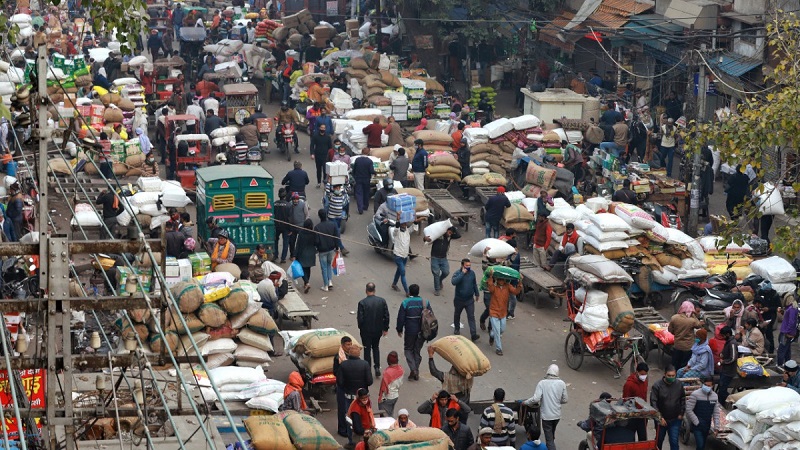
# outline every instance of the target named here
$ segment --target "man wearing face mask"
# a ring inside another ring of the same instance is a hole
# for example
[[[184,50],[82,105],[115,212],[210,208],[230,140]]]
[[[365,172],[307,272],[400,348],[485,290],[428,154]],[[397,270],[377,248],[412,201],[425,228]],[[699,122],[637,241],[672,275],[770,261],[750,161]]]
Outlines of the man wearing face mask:
[[[702,388],[692,392],[686,400],[686,415],[691,422],[697,450],[704,450],[707,437],[712,428],[712,419],[713,421],[713,430],[720,430],[720,421],[721,409],[717,394],[713,390],[713,379],[710,377],[704,377]]]
[[[334,185],[330,191],[328,191],[324,199],[324,206],[327,211],[328,220],[334,223],[338,232],[341,233],[342,223],[346,218],[346,212],[349,201],[348,195],[344,193],[342,185]],[[339,241],[339,245],[342,255],[346,256],[350,253],[344,246],[340,238]]]
[[[650,396],[650,404],[654,408],[661,414],[660,423],[660,428],[658,428],[658,447],[663,448],[664,438],[669,435],[670,450],[679,450],[679,440],[680,428],[686,404],[686,399],[682,383],[677,381],[677,373],[674,366],[670,365],[665,368],[664,377],[652,386]]]
[[[316,188],[320,188],[325,170],[325,165],[327,161],[328,152],[333,148],[332,138],[327,134],[327,126],[324,124],[320,124],[316,133],[311,138],[311,147],[312,159],[315,159],[317,182]]]
[[[623,387],[623,398],[640,397],[647,402],[648,390],[648,376],[649,368],[646,363],[642,362],[636,366],[636,372],[632,373],[627,379]],[[647,441],[647,422],[643,419],[636,419],[630,423],[630,428],[636,430],[639,441]]]
[[[333,142],[333,155],[331,159],[332,162],[342,162],[346,164],[350,168],[351,159],[347,152],[347,147],[343,144],[339,138],[335,138]]]
[[[149,177],[159,176],[159,168],[157,163],[153,152],[150,152],[147,156],[144,163],[142,167],[142,176]]]

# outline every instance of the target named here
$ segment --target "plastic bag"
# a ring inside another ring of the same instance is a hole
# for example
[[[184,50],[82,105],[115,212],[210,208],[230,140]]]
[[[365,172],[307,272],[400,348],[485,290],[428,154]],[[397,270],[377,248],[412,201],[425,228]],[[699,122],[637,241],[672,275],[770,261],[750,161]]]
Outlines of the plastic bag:
[[[346,268],[345,264],[344,259],[338,251],[337,251],[332,262],[332,266],[334,274],[340,276],[346,273]]]
[[[293,279],[295,279],[302,278],[304,275],[304,271],[302,267],[302,266],[298,260],[294,260],[296,261],[293,261],[290,267],[291,274]]]

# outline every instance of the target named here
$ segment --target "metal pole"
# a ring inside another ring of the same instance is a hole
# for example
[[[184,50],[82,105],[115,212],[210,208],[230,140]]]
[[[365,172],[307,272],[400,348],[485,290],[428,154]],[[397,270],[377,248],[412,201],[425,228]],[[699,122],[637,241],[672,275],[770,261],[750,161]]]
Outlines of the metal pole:
[[[693,237],[698,235],[699,212],[700,204],[700,186],[701,164],[701,152],[699,149],[695,152],[692,170],[692,184],[690,194],[690,208],[688,224],[688,234]],[[699,73],[697,87],[698,92],[697,99],[698,110],[696,119],[699,124],[705,120],[706,96],[707,86],[705,64],[701,61],[699,65]]]
[[[376,10],[377,32],[377,38],[376,47],[378,53],[382,53],[382,33],[381,4],[381,0],[376,0]]]

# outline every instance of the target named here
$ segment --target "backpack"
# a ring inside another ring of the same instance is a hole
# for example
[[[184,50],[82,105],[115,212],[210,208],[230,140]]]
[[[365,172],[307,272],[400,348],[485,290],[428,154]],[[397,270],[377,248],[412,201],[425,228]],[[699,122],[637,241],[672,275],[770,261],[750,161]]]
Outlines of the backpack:
[[[429,305],[422,311],[421,326],[421,334],[423,338],[427,341],[431,341],[437,337],[438,331],[438,321],[432,310]]]

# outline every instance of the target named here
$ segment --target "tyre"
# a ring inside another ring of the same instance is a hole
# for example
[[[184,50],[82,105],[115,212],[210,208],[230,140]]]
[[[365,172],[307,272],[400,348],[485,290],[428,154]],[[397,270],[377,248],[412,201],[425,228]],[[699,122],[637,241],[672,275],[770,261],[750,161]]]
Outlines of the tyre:
[[[683,302],[695,299],[695,297],[688,291],[684,290],[673,294],[673,304],[674,314],[677,314],[680,307]]]
[[[580,442],[579,446],[579,450],[587,450],[589,449],[589,445],[587,441],[585,440],[584,440]]]
[[[581,367],[584,357],[584,345],[582,337],[578,332],[572,331],[567,335],[564,348],[567,365],[573,370],[577,370]]]
[[[661,308],[663,303],[663,297],[660,292],[651,292],[645,296],[644,302],[645,306],[651,306],[657,310]]]
[[[690,441],[692,433],[691,430],[691,426],[688,418],[685,415],[682,421],[679,433],[679,441],[685,445],[688,445]]]

